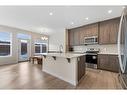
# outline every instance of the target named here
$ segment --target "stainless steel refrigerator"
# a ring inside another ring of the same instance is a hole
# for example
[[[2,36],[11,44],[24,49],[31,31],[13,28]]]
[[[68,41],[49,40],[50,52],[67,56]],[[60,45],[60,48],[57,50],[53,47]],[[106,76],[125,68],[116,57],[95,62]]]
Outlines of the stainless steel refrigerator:
[[[124,9],[122,13],[119,27],[118,38],[118,51],[119,63],[120,67],[119,78],[121,83],[123,87],[123,88],[127,88],[127,7],[125,8]]]

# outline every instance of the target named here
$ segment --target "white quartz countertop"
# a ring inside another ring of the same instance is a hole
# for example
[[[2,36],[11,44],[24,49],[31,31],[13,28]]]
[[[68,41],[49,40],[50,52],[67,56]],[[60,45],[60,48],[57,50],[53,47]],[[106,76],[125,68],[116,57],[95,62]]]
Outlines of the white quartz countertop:
[[[118,55],[118,53],[99,53],[97,54],[102,54],[113,55]]]
[[[85,55],[85,52],[84,54],[80,54],[70,53],[45,53],[41,55],[51,56],[60,57],[66,58],[70,58],[79,57]]]

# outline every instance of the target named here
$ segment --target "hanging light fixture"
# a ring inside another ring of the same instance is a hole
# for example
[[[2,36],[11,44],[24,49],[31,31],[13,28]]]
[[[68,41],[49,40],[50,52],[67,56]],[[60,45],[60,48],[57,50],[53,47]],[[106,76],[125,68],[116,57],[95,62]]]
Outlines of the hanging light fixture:
[[[48,40],[48,37],[44,36],[40,38],[43,40]]]

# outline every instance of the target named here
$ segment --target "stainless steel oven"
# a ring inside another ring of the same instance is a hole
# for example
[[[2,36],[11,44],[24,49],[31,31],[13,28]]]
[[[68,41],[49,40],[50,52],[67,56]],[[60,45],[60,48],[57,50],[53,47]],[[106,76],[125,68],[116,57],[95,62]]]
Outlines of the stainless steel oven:
[[[97,57],[99,50],[99,49],[92,48],[88,48],[86,52],[86,66],[89,68],[97,68]]]
[[[86,53],[86,64],[88,68],[97,68],[97,54],[90,53]]]

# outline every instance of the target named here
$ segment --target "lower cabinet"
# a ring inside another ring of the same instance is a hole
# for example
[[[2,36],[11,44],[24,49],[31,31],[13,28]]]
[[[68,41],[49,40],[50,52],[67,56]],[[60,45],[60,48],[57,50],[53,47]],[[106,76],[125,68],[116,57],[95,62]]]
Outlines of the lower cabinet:
[[[78,63],[77,61],[78,65],[78,81],[80,81],[80,80],[85,74],[86,70],[85,57],[86,56],[82,56],[77,59]]]
[[[115,72],[119,72],[119,65],[118,56],[116,55],[100,54],[98,56],[98,61],[97,68],[100,69],[111,71]]]

